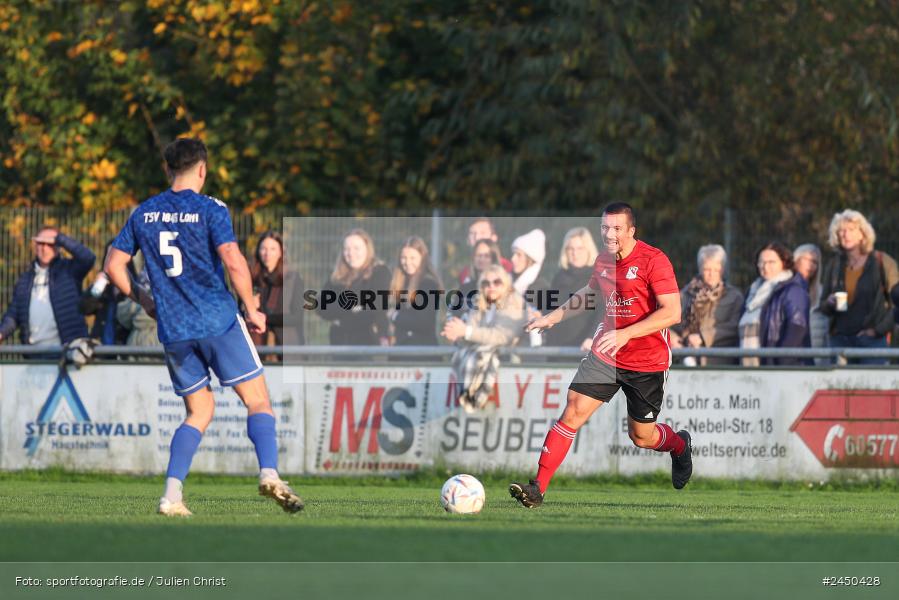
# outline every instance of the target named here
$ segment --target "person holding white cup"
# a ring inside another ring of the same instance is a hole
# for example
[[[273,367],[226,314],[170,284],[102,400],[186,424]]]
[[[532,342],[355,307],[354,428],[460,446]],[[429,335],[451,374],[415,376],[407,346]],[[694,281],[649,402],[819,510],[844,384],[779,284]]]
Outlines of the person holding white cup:
[[[829,318],[829,343],[830,347],[886,348],[888,344],[887,335],[891,333],[895,325],[888,293],[899,281],[899,269],[895,260],[885,253],[874,250],[876,235],[871,223],[858,211],[848,209],[834,215],[829,228],[829,243],[836,253],[826,266],[822,276],[822,300],[819,311]],[[850,361],[859,364],[887,364],[885,359],[870,358]]]
[[[842,291],[834,292],[835,310],[838,312],[848,312],[848,292]]]

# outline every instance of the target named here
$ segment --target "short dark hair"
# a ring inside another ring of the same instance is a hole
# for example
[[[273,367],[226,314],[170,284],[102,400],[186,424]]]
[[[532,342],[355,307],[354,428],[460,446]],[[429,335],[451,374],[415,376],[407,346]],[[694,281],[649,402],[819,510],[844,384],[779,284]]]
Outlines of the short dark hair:
[[[790,271],[793,267],[793,255],[790,249],[785,244],[774,241],[766,244],[757,251],[755,256],[756,264],[758,264],[760,257],[760,255],[763,251],[768,250],[775,252],[783,263],[783,268]]]
[[[469,228],[474,225],[482,222],[487,223],[490,227],[492,234],[497,234],[495,226],[493,222],[489,217],[485,216],[481,216],[474,219],[469,226]]]
[[[629,204],[622,202],[615,202],[606,206],[603,210],[603,214],[613,215],[614,214],[623,214],[627,215],[630,226],[634,227],[636,226],[634,209]]]
[[[168,170],[173,177],[178,175],[186,171],[191,168],[199,162],[207,160],[207,150],[203,142],[195,138],[179,138],[170,143],[164,150],[164,156]]]

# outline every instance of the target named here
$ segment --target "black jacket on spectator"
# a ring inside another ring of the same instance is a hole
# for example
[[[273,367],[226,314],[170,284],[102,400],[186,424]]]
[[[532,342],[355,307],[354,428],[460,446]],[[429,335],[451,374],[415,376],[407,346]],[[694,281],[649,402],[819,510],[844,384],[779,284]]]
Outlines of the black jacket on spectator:
[[[394,318],[395,345],[412,345],[433,346],[437,345],[436,324],[439,313],[439,306],[435,306],[434,296],[430,292],[434,290],[439,290],[441,286],[432,278],[424,275],[417,286],[422,292],[427,293],[426,302],[423,308],[415,309],[412,304],[414,291],[410,290],[406,301],[402,303]],[[416,305],[420,306],[424,303],[425,299],[419,299]]]
[[[87,337],[88,332],[85,320],[79,309],[82,281],[95,263],[96,257],[90,249],[60,232],[56,239],[59,246],[71,253],[72,258],[65,258],[58,256],[48,265],[49,273],[49,296],[60,338],[63,345],[79,337]],[[33,261],[28,270],[21,274],[14,287],[11,304],[0,322],[0,333],[6,339],[17,327],[22,344],[28,344],[30,339],[29,314],[32,288],[35,274]]]
[[[580,347],[583,341],[588,338],[593,338],[600,314],[597,304],[599,298],[595,295],[587,303],[588,309],[578,315],[565,320],[545,331],[545,346],[569,346]],[[587,285],[593,271],[593,265],[582,267],[559,270],[554,277],[550,289],[556,294],[544,314],[565,303],[571,295]]]
[[[273,275],[267,273],[262,276],[261,281],[256,283],[260,299],[260,311],[266,315],[267,332],[263,334],[251,333],[254,344],[263,345],[268,338],[268,329],[274,333],[275,345],[283,346],[300,345],[305,344],[305,338],[303,320],[303,293],[305,289],[302,277],[297,273],[290,271],[285,271],[283,275],[283,281],[280,285],[275,283]]]
[[[876,251],[870,253],[864,265],[862,273],[857,283],[853,301],[845,312],[837,312],[834,306],[825,301],[833,292],[845,290],[846,254],[841,252],[827,264],[822,276],[821,312],[831,319],[830,334],[854,336],[864,329],[873,328],[880,337],[891,331],[894,325],[893,314],[887,296],[888,282],[894,279],[895,261],[886,255],[882,255],[882,266]]]
[[[370,278],[354,280],[349,287],[330,280],[326,289],[334,292],[338,298],[347,291],[344,300],[350,300],[355,293],[356,302],[347,302],[345,308],[336,300],[325,308],[322,307],[322,295],[318,297],[319,303],[318,311],[321,317],[332,322],[329,334],[331,345],[380,345],[380,338],[389,336],[388,321],[386,311],[382,309],[382,299],[377,293],[386,294],[389,290],[391,275],[386,266],[380,264],[373,267]],[[363,292],[376,294],[373,303],[374,309],[363,307]]]

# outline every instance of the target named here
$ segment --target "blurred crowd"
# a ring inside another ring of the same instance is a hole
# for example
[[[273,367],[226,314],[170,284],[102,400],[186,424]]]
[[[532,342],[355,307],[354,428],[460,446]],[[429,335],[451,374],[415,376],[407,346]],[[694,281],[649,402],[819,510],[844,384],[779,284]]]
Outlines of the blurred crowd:
[[[470,405],[480,405],[499,364],[498,350],[515,346],[590,347],[602,305],[540,333],[524,334],[526,321],[559,306],[588,282],[598,253],[597,241],[585,226],[566,232],[559,256],[547,257],[547,238],[541,228],[523,232],[507,246],[502,243],[492,221],[484,216],[469,223],[467,242],[470,258],[453,281],[443,282],[432,264],[428,245],[417,235],[404,240],[389,264],[377,256],[371,236],[364,229],[353,229],[343,236],[328,283],[311,292],[297,271],[285,267],[283,239],[277,230],[264,233],[250,251],[256,306],[267,315],[268,331],[253,338],[259,346],[305,345],[305,322],[319,317],[328,323],[331,346],[431,346],[446,342],[459,347],[453,360],[461,379],[473,382],[463,391]],[[758,250],[754,257],[759,277],[744,291],[728,283],[729,258],[720,244],[703,245],[697,252],[696,272],[681,289],[683,321],[670,331],[672,348],[796,348],[825,347],[888,348],[897,320],[899,269],[893,257],[875,249],[876,235],[871,223],[858,211],[844,210],[831,219],[826,256],[816,244],[806,243],[792,249],[774,240]],[[32,237],[33,260],[18,278],[0,325],[0,341],[18,332],[19,344],[62,345],[81,338],[93,338],[106,345],[158,345],[155,320],[136,302],[119,294],[102,272],[82,286],[97,261],[93,251],[49,225]],[[683,364],[811,365],[808,359],[688,357]],[[147,276],[138,254],[129,267],[134,283],[148,290]],[[857,362],[882,365],[886,360],[869,358]],[[557,262],[558,269],[544,269],[548,258]]]

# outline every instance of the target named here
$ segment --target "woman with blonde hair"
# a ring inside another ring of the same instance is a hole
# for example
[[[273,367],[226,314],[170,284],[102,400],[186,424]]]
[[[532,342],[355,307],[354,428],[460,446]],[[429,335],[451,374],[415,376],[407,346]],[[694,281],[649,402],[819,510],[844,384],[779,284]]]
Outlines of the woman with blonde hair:
[[[465,276],[460,287],[460,291],[464,300],[461,307],[450,311],[455,316],[462,316],[466,311],[474,309],[477,295],[479,282],[481,273],[491,265],[502,264],[503,260],[499,246],[496,242],[490,239],[481,239],[476,241],[472,247],[472,255],[470,265],[466,267]]]
[[[389,270],[377,257],[372,239],[366,231],[356,228],[347,233],[343,240],[342,249],[337,259],[325,293],[333,292],[337,299],[325,307],[319,306],[319,315],[331,322],[330,341],[331,345],[389,345],[389,327],[385,308],[378,292],[389,289],[391,276]]]
[[[899,281],[899,268],[892,257],[875,249],[876,234],[868,220],[858,211],[847,209],[834,215],[829,228],[829,244],[837,254],[828,263],[823,273],[820,311],[829,318],[829,343],[831,347],[887,348],[887,334],[893,330],[894,322],[888,293]],[[859,359],[858,364],[886,364],[885,359]]]
[[[585,282],[590,280],[598,253],[598,249],[590,232],[586,227],[575,227],[567,232],[564,238],[558,263],[560,268],[551,281],[548,312],[565,303],[576,292],[583,288]],[[580,347],[586,351],[591,347],[593,334],[598,323],[595,301],[592,309],[580,313],[576,316],[565,320],[553,327],[544,331],[545,342],[547,346],[567,346]]]
[[[453,357],[453,367],[461,389],[458,402],[469,412],[483,407],[493,390],[499,367],[499,349],[516,345],[527,321],[526,305],[523,298],[514,290],[510,276],[501,265],[491,265],[481,273],[479,281],[480,292],[475,310],[469,311],[466,321],[456,317],[449,318],[441,333],[449,342],[457,343],[460,347]]]
[[[431,263],[428,249],[423,239],[417,236],[413,236],[405,240],[399,251],[390,286],[390,294],[392,306],[389,315],[393,324],[393,341],[395,345],[437,345],[436,326],[439,309],[435,292],[443,291],[440,280]]]

